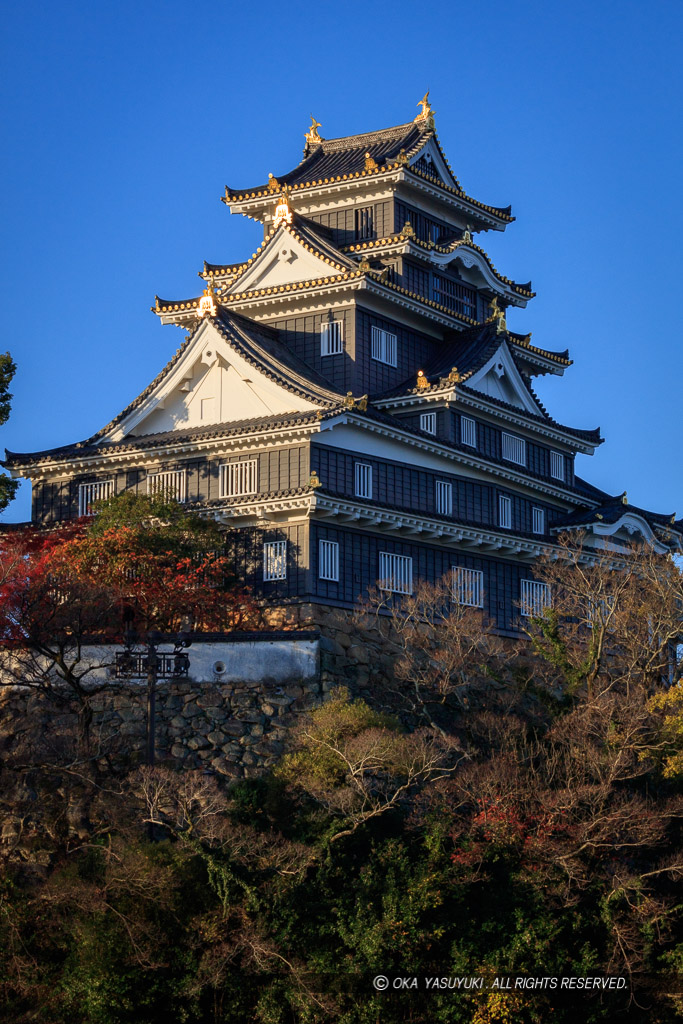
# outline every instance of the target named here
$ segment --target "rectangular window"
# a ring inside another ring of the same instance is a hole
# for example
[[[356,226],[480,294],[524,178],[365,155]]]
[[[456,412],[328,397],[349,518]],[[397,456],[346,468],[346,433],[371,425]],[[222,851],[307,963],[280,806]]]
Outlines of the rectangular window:
[[[502,459],[521,465],[526,465],[526,442],[522,439],[504,432],[502,434]]]
[[[436,434],[436,415],[435,411],[430,413],[424,413],[420,415],[420,429],[431,434]]]
[[[359,463],[355,463],[355,496],[363,498],[372,498],[372,466],[367,464]]]
[[[532,519],[533,517],[532,529],[534,534],[545,534],[545,510],[537,507],[532,507]]]
[[[477,293],[475,289],[453,279],[434,274],[433,278],[432,299],[454,313],[474,320],[476,316],[476,301]]]
[[[374,326],[371,328],[371,355],[372,359],[382,362],[394,367],[397,366],[397,335],[386,331]]]
[[[319,540],[319,578],[323,580],[335,581],[339,581],[339,543],[325,540]]]
[[[503,495],[499,495],[498,502],[498,525],[502,528],[511,529],[512,523],[512,503],[510,498]]]
[[[176,500],[183,503],[186,499],[186,470],[173,470],[148,473],[147,480],[147,490],[149,495]]]
[[[477,443],[476,432],[476,421],[468,416],[461,416],[461,443],[475,448]]]
[[[483,607],[483,571],[459,567],[452,567],[452,588],[453,600],[462,605],[474,607]]]
[[[355,210],[355,238],[360,240],[364,239],[368,239],[372,237],[374,232],[373,225],[373,207],[367,207],[365,208],[359,208]]]
[[[436,513],[451,516],[452,514],[453,503],[452,494],[452,484],[449,482],[437,480],[435,485],[436,505]]]
[[[548,584],[526,579],[520,580],[520,607],[521,615],[527,617],[538,617],[542,616],[545,609],[551,607],[551,592]]]
[[[563,481],[565,480],[565,463],[564,456],[560,453],[551,450],[550,455],[550,474],[552,478]]]
[[[220,464],[219,469],[220,478],[219,482],[220,490],[220,497],[227,497],[256,494],[258,486],[258,461],[254,459],[226,464]]]
[[[379,589],[396,593],[412,594],[412,558],[408,556],[397,555],[392,553],[380,552],[379,557]]]
[[[327,356],[339,354],[343,352],[343,321],[332,321],[321,324],[321,356]]]
[[[83,516],[91,514],[91,507],[95,502],[108,499],[114,495],[114,479],[100,481],[79,485],[78,495],[79,509],[78,516]]]
[[[287,573],[287,566],[286,562],[287,554],[287,541],[282,541],[264,542],[263,551],[263,581],[272,581],[286,579]]]

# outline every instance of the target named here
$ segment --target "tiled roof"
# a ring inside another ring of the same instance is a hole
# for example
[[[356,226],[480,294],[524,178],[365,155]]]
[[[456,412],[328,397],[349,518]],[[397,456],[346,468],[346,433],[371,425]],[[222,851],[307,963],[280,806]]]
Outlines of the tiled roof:
[[[408,236],[401,232],[387,237],[354,243],[340,248],[341,252],[359,253],[374,249],[380,249],[392,246],[410,243],[426,251],[446,254],[455,252],[459,247],[466,247],[482,255],[494,276],[502,283],[508,286],[514,291],[528,298],[534,297],[536,293],[531,290],[531,282],[519,284],[499,273],[484,249],[472,241],[468,241],[460,238],[446,245],[441,245],[437,243],[426,242],[412,236]]]
[[[414,376],[389,391],[372,396],[376,400],[410,394],[427,394],[431,391],[450,385],[504,409],[523,415],[533,421],[552,426],[563,432],[592,444],[602,443],[599,429],[587,430],[562,425],[549,416],[526,376],[519,372],[529,393],[540,410],[539,414],[533,414],[494,396],[486,395],[466,385],[466,381],[484,366],[504,340],[511,341],[509,334],[499,334],[493,321],[471,327],[460,332],[452,332],[450,342],[445,345],[434,359],[424,367],[424,375],[427,381],[434,382],[417,389]],[[451,372],[457,367],[458,379],[451,378]],[[509,345],[512,359],[516,362],[513,345]]]
[[[140,436],[129,435],[120,441],[93,443],[92,439],[52,449],[29,453],[17,453],[6,450],[5,466],[22,465],[42,461],[60,461],[66,457],[85,457],[102,454],[114,454],[132,451],[152,449],[164,446],[185,445],[189,442],[217,439],[251,433],[255,430],[275,430],[314,423],[333,415],[342,410],[340,406],[322,411],[310,411],[298,413],[278,414],[242,420],[206,427],[199,427],[159,432]]]
[[[271,196],[276,197],[283,185],[287,185],[292,191],[356,178],[367,177],[402,168],[504,222],[511,221],[510,207],[502,208],[487,205],[465,194],[453,174],[454,185],[438,181],[414,167],[407,167],[407,161],[419,151],[429,138],[433,138],[451,174],[451,169],[435,134],[428,121],[412,122],[378,131],[328,140],[322,138],[319,143],[308,145],[302,161],[291,171],[270,179],[268,183],[245,189],[233,189],[226,185],[223,201],[230,204]]]
[[[579,527],[591,525],[599,522],[609,525],[615,524],[625,515],[630,513],[642,517],[652,528],[669,529],[683,535],[683,521],[676,521],[675,516],[656,513],[631,505],[625,499],[625,495],[607,497],[598,507],[582,508],[557,520],[553,525],[553,529],[568,527]]]

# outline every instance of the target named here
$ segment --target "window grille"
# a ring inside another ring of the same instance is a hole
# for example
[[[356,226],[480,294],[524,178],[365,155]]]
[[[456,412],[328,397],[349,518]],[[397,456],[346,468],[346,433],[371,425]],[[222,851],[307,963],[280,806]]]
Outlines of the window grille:
[[[433,300],[455,313],[476,320],[476,300],[477,294],[476,290],[450,278],[435,274],[433,278]]]
[[[526,579],[520,580],[520,607],[521,615],[527,617],[539,617],[543,615],[544,610],[551,606],[551,590],[548,584]]]
[[[326,356],[340,354],[343,352],[343,325],[342,321],[332,321],[321,324],[321,356]]]
[[[339,581],[339,543],[326,540],[319,540],[319,578],[323,580],[335,581]]]
[[[371,332],[371,355],[372,359],[382,362],[394,367],[397,367],[397,336],[394,334],[373,326]]]
[[[476,432],[476,423],[474,419],[465,416],[461,416],[461,443],[475,448],[477,443]]]
[[[504,432],[502,434],[502,458],[507,461],[522,465],[526,465],[526,442],[522,439]]]
[[[263,577],[264,581],[273,581],[286,579],[287,575],[287,541],[279,541],[265,542],[263,548]]]
[[[372,466],[364,463],[355,463],[355,496],[363,498],[372,498]]]
[[[186,470],[173,470],[151,473],[147,477],[147,489],[149,495],[172,499],[182,502],[186,501]]]
[[[412,594],[412,557],[399,555],[385,552],[379,552],[379,588],[386,591],[404,594]]]
[[[248,460],[220,465],[220,497],[227,497],[256,494],[258,485],[258,460]]]
[[[436,412],[431,412],[429,413],[424,413],[420,415],[420,429],[431,434],[436,434]]]
[[[498,524],[501,528],[510,529],[512,525],[512,503],[510,498],[499,494],[498,505],[498,509],[499,515],[498,520]]]
[[[368,239],[372,237],[374,232],[373,223],[373,207],[360,208],[355,210],[355,239]]]
[[[564,456],[560,453],[551,450],[550,455],[550,474],[552,478],[563,481],[565,480],[565,465]]]
[[[452,493],[452,484],[449,482],[437,480],[435,485],[436,497],[436,510],[438,514],[448,515],[452,515],[453,502]]]
[[[461,567],[452,567],[452,592],[454,601],[462,605],[473,607],[483,607],[483,571],[470,569]]]
[[[537,507],[532,507],[532,519],[533,517],[532,529],[534,534],[545,534],[545,510]]]
[[[113,496],[114,492],[114,479],[100,481],[79,485],[78,495],[79,507],[79,517],[91,514],[90,510],[92,505],[98,501],[105,500]]]

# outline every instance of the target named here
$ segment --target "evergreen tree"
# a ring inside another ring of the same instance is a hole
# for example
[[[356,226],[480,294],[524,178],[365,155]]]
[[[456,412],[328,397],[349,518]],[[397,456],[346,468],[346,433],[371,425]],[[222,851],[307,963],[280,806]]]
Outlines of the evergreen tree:
[[[8,420],[10,411],[12,395],[8,389],[16,370],[16,365],[8,352],[0,355],[0,426]],[[13,480],[6,474],[0,474],[0,513],[6,508],[14,497],[19,483]]]

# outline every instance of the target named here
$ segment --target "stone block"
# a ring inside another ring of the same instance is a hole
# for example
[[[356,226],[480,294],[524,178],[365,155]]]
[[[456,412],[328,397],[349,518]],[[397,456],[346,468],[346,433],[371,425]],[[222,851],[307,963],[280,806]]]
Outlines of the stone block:
[[[364,664],[366,665],[370,663],[370,652],[367,646],[359,644],[356,644],[348,648],[347,657],[359,664]]]
[[[194,735],[187,739],[187,746],[194,751],[207,748],[209,743],[206,737]]]
[[[182,714],[185,719],[190,719],[195,717],[201,713],[201,709],[194,704],[186,704]]]
[[[226,739],[226,737],[223,732],[219,731],[213,731],[208,733],[206,738],[212,745],[217,746],[222,746]]]

